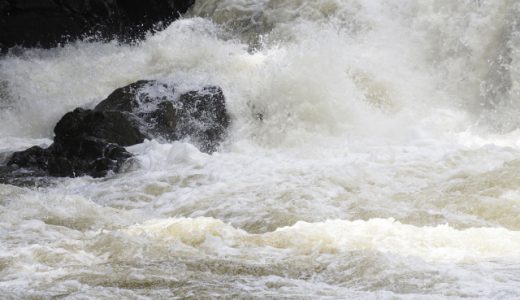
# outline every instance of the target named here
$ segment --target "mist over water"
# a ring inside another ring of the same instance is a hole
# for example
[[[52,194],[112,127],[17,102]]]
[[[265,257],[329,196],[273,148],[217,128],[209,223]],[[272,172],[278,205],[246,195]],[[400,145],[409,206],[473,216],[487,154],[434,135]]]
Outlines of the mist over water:
[[[79,106],[91,108],[117,88],[141,79],[154,79],[172,84],[181,92],[209,84],[222,86],[232,121],[228,137],[214,155],[202,153],[187,141],[168,143],[153,140],[128,148],[136,157],[125,167],[126,171],[101,180],[88,177],[59,179],[49,187],[21,188],[0,184],[0,290],[6,298],[129,299],[188,297],[401,299],[476,298],[516,299],[520,297],[520,106],[520,1],[452,0],[399,1],[323,0],[210,0],[198,1],[180,21],[134,45],[79,41],[54,49],[26,49],[0,58],[0,151],[8,152],[51,143],[53,127],[63,114]]]

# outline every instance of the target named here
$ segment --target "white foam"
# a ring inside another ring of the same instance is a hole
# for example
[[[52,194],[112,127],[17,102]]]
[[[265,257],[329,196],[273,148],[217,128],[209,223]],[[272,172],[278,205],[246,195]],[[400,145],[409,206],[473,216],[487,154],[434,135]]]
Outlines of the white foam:
[[[271,247],[280,251],[289,250],[297,254],[334,253],[352,251],[375,251],[397,255],[418,257],[428,261],[445,262],[474,262],[498,259],[515,260],[520,258],[520,232],[515,232],[500,228],[472,228],[464,230],[457,230],[446,224],[432,227],[419,227],[400,223],[392,219],[372,219],[368,221],[354,221],[332,220],[316,223],[299,222],[292,226],[280,228],[272,232],[260,234],[250,234],[212,218],[175,218],[149,221],[143,224],[131,226],[126,232],[134,235],[147,236],[161,243],[170,243],[177,241],[196,247],[217,237],[222,243],[234,248]]]
[[[57,181],[55,186],[35,189],[0,186],[0,288],[14,298],[49,298],[62,295],[114,298],[164,297],[174,285],[183,297],[195,290],[211,298],[227,291],[266,298],[298,296],[342,298],[355,297],[450,297],[518,298],[519,200],[520,145],[518,137],[519,59],[518,1],[391,0],[387,1],[336,0],[223,0],[197,1],[190,13],[164,30],[135,45],[78,41],[52,50],[33,49],[20,56],[5,56],[0,62],[0,150],[8,152],[51,142],[53,126],[62,115],[77,106],[91,107],[119,87],[141,79],[156,79],[173,84],[178,92],[213,84],[222,86],[232,121],[228,137],[217,154],[206,155],[184,140],[171,143],[149,141],[128,148],[135,156],[124,172],[101,180],[85,177]]]

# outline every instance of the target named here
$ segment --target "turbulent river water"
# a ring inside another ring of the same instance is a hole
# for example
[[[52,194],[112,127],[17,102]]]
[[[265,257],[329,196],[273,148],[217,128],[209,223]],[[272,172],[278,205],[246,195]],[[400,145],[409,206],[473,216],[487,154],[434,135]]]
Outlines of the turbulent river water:
[[[168,143],[153,140],[128,148],[136,157],[122,173],[98,180],[89,177],[57,179],[49,186],[23,188],[0,184],[0,290],[2,299],[99,299],[246,298],[357,299],[520,298],[520,2],[515,0],[367,0],[199,0],[188,14],[165,29],[134,45],[80,41],[49,50],[35,49],[15,52],[0,59],[0,149],[2,153],[51,143],[53,126],[63,114],[78,106],[92,107],[115,89],[140,79],[156,79],[174,84],[181,90],[213,83],[223,88],[233,126],[218,152],[205,155],[187,141]]]

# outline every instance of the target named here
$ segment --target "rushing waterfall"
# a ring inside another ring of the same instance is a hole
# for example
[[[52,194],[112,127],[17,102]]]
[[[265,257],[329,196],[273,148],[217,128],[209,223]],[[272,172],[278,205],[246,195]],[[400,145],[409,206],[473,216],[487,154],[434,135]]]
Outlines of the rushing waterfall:
[[[80,40],[51,49],[19,49],[0,58],[0,163],[12,152],[34,145],[50,145],[54,126],[63,114],[79,106],[92,107],[115,89],[144,78],[173,84],[180,92],[213,83],[223,89],[231,122],[227,136],[217,152],[206,155],[187,141],[166,142],[152,139],[126,149],[135,155],[121,173],[100,179],[86,177],[53,179],[51,184],[39,187],[0,186],[0,293],[6,299],[147,299],[227,297],[231,298],[424,299],[481,297],[503,299],[520,299],[520,1],[512,0],[201,0],[171,26],[131,45]]]

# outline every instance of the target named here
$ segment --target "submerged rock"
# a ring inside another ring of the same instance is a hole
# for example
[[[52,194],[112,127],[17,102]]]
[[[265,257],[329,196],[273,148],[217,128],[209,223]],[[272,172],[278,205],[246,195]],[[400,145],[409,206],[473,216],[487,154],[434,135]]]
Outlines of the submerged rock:
[[[164,27],[184,13],[194,4],[195,0],[72,0],[0,0],[0,48],[4,51],[16,45],[27,47],[52,47],[69,39],[75,39],[84,35],[96,33],[104,37],[111,38],[115,35],[123,40],[132,40],[143,37],[146,32],[153,29],[159,23]]]
[[[132,155],[123,147],[134,145],[153,138],[169,141],[184,139],[192,141],[202,152],[213,153],[223,139],[231,120],[226,110],[224,94],[219,87],[211,86],[177,96],[173,87],[156,81],[142,80],[116,90],[93,109],[78,108],[64,115],[54,128],[54,143],[46,149],[37,146],[12,154],[8,160],[6,166],[0,167],[0,183],[14,183],[25,174],[29,176],[45,174],[58,177],[73,177],[87,175],[94,177],[104,177],[110,172],[118,172],[124,163]]]
[[[39,169],[29,169],[19,168],[15,166],[0,166],[0,184],[8,184],[22,187],[25,186],[49,186],[52,182],[52,178],[48,177],[47,172]]]

